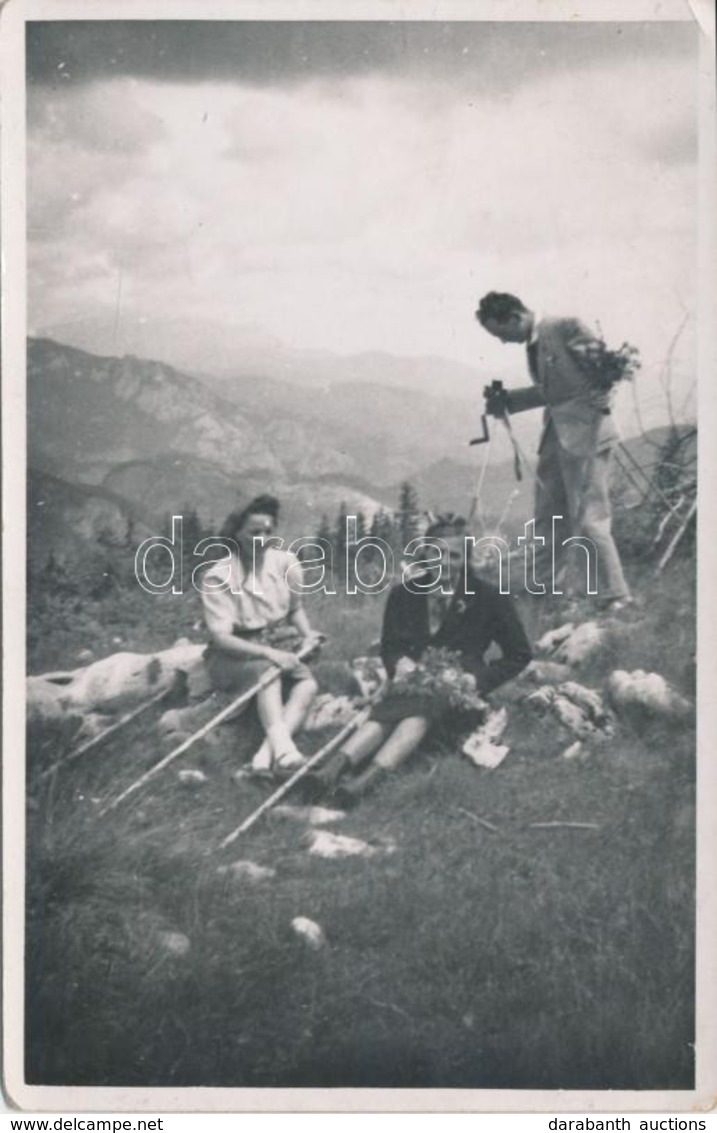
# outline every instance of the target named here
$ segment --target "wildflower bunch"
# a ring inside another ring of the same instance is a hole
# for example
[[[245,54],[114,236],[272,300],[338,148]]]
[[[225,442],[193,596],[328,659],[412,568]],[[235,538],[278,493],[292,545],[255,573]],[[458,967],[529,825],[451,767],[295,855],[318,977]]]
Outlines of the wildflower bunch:
[[[641,365],[638,348],[625,341],[618,349],[610,349],[601,337],[587,339],[579,338],[570,343],[571,352],[577,355],[595,387],[606,392],[623,380],[632,380]]]
[[[463,670],[460,653],[443,648],[429,647],[424,652],[419,661],[411,671],[399,671],[391,687],[391,696],[421,696],[432,702],[437,708],[469,712],[483,711],[487,705],[477,692],[475,678]]]

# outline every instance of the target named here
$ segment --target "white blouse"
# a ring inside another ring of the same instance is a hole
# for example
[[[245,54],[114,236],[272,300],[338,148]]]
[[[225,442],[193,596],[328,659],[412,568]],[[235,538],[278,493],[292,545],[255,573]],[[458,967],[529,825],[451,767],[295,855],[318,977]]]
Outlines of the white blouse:
[[[210,633],[232,633],[235,628],[248,631],[259,630],[285,619],[301,606],[302,568],[297,556],[270,546],[266,551],[257,573],[246,571],[238,556],[230,555],[216,563],[203,574],[200,591],[206,624]]]

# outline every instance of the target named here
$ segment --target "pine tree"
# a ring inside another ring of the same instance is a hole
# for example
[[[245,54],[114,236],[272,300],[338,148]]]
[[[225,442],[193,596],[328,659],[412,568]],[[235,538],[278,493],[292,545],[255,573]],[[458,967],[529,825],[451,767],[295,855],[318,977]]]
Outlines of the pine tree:
[[[419,524],[420,514],[418,497],[416,491],[408,481],[404,481],[400,488],[399,505],[397,515],[397,535],[401,544],[400,551],[404,550],[408,543],[419,534]]]

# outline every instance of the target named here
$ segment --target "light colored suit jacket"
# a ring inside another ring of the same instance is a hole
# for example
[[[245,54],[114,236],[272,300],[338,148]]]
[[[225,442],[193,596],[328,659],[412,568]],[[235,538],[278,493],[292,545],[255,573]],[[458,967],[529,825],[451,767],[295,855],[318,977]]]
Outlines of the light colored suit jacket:
[[[595,387],[581,352],[596,337],[576,318],[559,318],[545,317],[537,325],[537,375],[531,374],[534,385],[510,392],[511,412],[519,412],[544,404],[545,410],[539,452],[545,440],[549,424],[553,423],[559,442],[564,449],[576,456],[589,456],[610,447],[618,437],[612,415],[603,411],[610,407],[611,395]]]

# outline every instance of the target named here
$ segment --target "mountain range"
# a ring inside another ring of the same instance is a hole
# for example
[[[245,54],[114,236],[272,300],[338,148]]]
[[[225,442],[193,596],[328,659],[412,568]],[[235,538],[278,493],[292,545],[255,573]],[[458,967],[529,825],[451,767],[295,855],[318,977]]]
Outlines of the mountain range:
[[[140,537],[160,529],[166,516],[195,508],[205,528],[216,530],[227,512],[261,491],[273,491],[282,501],[283,533],[289,538],[316,533],[324,514],[332,521],[342,506],[371,518],[378,508],[395,508],[402,480],[412,482],[423,508],[467,511],[481,463],[489,456],[482,492],[486,510],[495,520],[507,507],[515,524],[530,516],[533,487],[529,474],[517,485],[506,439],[501,437],[491,451],[467,446],[470,435],[479,431],[479,398],[454,397],[440,385],[432,392],[407,386],[413,360],[364,355],[346,368],[339,359],[331,380],[308,382],[245,370],[219,378],[180,370],[163,361],[95,354],[46,338],[29,338],[27,360],[30,561],[43,562],[50,551],[72,557],[102,530],[117,533],[131,521]],[[455,363],[423,358],[418,374],[449,372]],[[529,452],[540,415],[531,414],[518,432]],[[454,382],[466,377],[453,370]],[[481,388],[478,373],[472,385]]]
[[[227,512],[259,491],[272,490],[282,499],[285,532],[289,536],[314,533],[325,513],[332,519],[342,505],[371,517],[378,508],[396,506],[399,483],[440,460],[459,436],[464,453],[466,487],[470,478],[469,450],[465,444],[466,419],[473,405],[420,392],[410,394],[390,384],[338,382],[330,389],[245,373],[220,379],[183,372],[165,363],[133,357],[99,356],[52,340],[30,338],[27,359],[27,410],[31,516],[52,502],[53,523],[30,523],[31,547],[67,552],[100,527],[114,529],[130,516],[145,529],[158,530],[165,515],[194,507],[207,527],[216,527]]]

